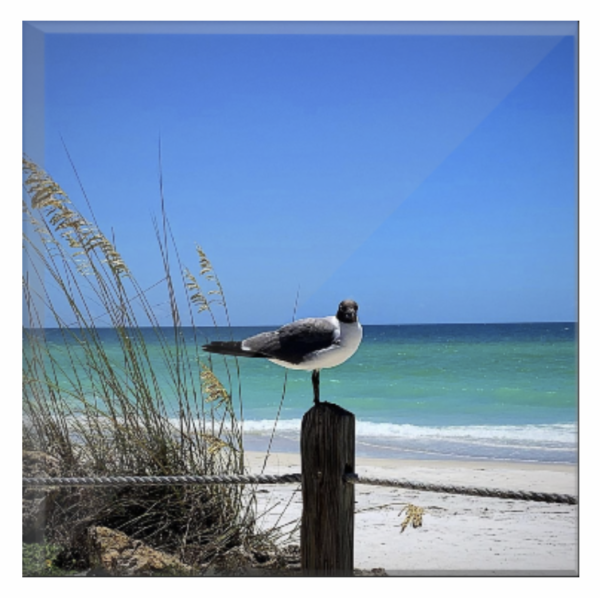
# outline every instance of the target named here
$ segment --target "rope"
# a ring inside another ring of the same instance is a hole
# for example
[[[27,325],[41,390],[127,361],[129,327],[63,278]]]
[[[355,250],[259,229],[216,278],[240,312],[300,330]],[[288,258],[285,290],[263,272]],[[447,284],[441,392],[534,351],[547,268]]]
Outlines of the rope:
[[[301,482],[301,474],[288,474],[279,476],[267,475],[218,475],[196,476],[191,475],[185,476],[120,476],[96,478],[88,477],[57,478],[52,477],[40,478],[23,478],[23,486],[86,486],[157,485],[197,485],[220,484],[272,484]]]
[[[571,495],[552,493],[547,493],[527,491],[514,491],[497,489],[481,488],[447,485],[438,485],[407,481],[403,480],[395,480],[361,477],[354,474],[345,474],[344,479],[349,483],[385,486],[449,494],[456,494],[476,496],[552,503],[577,504],[577,497]]]
[[[97,478],[89,477],[80,477],[64,478],[56,477],[34,478],[22,478],[23,486],[79,486],[172,485],[244,484],[271,484],[302,483],[302,474],[268,475],[257,475],[157,476],[121,476]],[[355,474],[346,474],[343,480],[349,483],[384,486],[449,494],[455,494],[541,502],[569,504],[573,505],[578,503],[577,497],[571,495],[525,491],[516,491],[448,485],[438,485],[407,481],[361,477]]]

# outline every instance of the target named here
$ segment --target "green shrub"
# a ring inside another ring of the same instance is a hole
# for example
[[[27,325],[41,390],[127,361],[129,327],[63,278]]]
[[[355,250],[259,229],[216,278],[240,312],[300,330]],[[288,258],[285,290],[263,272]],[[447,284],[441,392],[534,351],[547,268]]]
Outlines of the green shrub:
[[[61,552],[61,547],[50,544],[29,544],[23,543],[22,560],[22,574],[24,577],[41,576],[62,576],[70,574],[56,566],[55,560]]]

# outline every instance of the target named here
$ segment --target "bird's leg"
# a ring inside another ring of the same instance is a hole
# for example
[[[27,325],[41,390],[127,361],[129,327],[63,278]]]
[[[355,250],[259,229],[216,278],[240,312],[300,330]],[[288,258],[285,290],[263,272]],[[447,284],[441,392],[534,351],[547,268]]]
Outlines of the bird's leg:
[[[312,373],[312,379],[314,395],[314,402],[317,406],[320,402],[319,398],[320,392],[320,369],[315,369]]]

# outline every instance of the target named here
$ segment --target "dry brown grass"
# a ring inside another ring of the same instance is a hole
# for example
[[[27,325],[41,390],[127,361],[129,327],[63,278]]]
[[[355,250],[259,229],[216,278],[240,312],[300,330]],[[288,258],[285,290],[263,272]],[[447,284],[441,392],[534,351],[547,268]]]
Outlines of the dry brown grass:
[[[162,475],[244,473],[241,394],[239,372],[237,393],[231,392],[237,374],[227,369],[227,387],[213,374],[210,361],[204,362],[197,327],[183,328],[181,310],[185,309],[193,324],[196,314],[207,312],[216,325],[215,309],[221,309],[229,319],[222,286],[203,250],[197,247],[200,269],[197,276],[181,265],[163,205],[160,221],[153,221],[163,269],[161,284],[170,309],[170,327],[161,326],[145,290],[141,288],[115,246],[92,220],[84,217],[52,178],[25,157],[23,164],[28,201],[24,201],[24,250],[29,267],[22,280],[28,325],[23,329],[23,446],[58,458],[61,475]],[[62,546],[82,567],[86,559],[85,532],[91,525],[101,525],[122,531],[155,547],[177,555],[189,564],[206,563],[239,546],[266,542],[264,537],[255,535],[252,489],[234,485],[60,489],[46,518],[46,540]],[[97,326],[99,313],[118,337],[119,354],[107,351],[102,329]],[[60,342],[46,343],[45,328],[56,327]],[[176,397],[176,416],[168,407],[167,386]],[[186,298],[182,305],[177,301],[177,283],[184,289]],[[158,379],[157,369],[168,374],[168,385]],[[172,255],[176,255],[176,275],[171,265]]]

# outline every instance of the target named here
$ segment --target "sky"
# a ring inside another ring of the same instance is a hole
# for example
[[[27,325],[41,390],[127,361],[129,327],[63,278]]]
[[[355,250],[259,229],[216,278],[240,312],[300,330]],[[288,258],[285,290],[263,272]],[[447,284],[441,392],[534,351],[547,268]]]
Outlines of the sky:
[[[118,249],[142,286],[149,287],[163,276],[151,218],[160,213],[159,140],[166,207],[182,260],[193,270],[198,270],[194,247],[197,242],[209,256],[223,285],[233,325],[280,325],[293,318],[333,314],[340,299],[353,298],[360,304],[359,318],[365,324],[472,322],[571,321],[577,318],[577,118],[576,39],[571,35],[478,35],[454,35],[443,30],[435,35],[295,34],[143,34],[47,33],[44,42],[44,166],[81,209],[86,207],[65,149],[65,144],[103,231],[114,231]],[[160,314],[162,300],[152,294]]]

